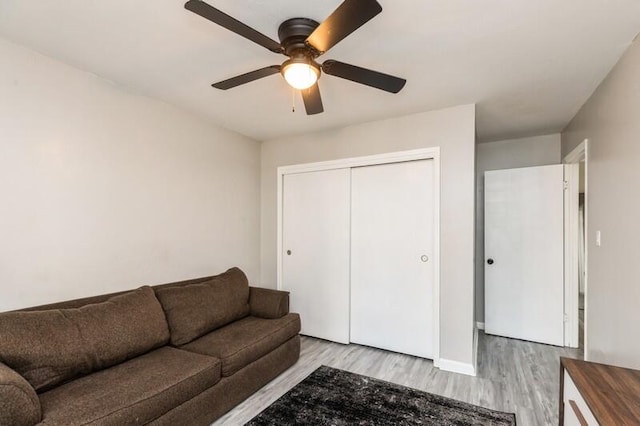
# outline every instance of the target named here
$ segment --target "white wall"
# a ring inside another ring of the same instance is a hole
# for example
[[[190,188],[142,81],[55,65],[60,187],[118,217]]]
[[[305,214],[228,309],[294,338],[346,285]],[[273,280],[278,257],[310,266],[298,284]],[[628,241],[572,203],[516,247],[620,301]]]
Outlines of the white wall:
[[[262,144],[262,176],[261,255],[262,259],[261,284],[267,286],[276,287],[276,170],[279,166],[321,161],[437,146],[441,146],[441,218],[441,358],[468,364],[473,363],[473,312],[474,306],[473,286],[475,143],[475,108],[472,104],[449,109],[412,115],[296,137],[267,141]]]
[[[255,281],[259,273],[259,192],[260,148],[258,143],[226,130],[220,129],[162,102],[130,94],[106,81],[0,39],[0,238],[0,311],[89,295],[217,273],[237,264]]]
[[[588,254],[587,267],[588,279],[586,293],[586,356],[591,360],[640,369],[640,200],[638,186],[640,182],[640,42],[636,41],[562,133],[562,151],[565,156],[585,139],[589,138],[587,173],[587,228],[586,233]],[[600,247],[595,246],[595,232],[601,230],[602,242]]]
[[[477,151],[477,183],[476,188],[477,192],[476,217],[476,259],[475,276],[476,286],[476,321],[484,323],[484,268],[485,264],[484,247],[484,171],[556,164],[561,164],[561,134],[554,134],[540,136],[498,141],[478,144]]]

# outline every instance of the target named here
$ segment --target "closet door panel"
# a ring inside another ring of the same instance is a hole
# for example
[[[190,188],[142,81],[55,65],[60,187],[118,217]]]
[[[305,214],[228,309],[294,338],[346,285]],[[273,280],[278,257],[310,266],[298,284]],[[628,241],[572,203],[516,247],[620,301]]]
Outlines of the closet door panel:
[[[352,168],[351,281],[351,342],[428,358],[433,358],[433,272],[433,223],[434,217],[433,160],[416,161]]]
[[[290,310],[301,314],[302,334],[343,343],[349,343],[350,216],[350,169],[331,170],[285,175],[283,190],[282,290],[290,291]]]

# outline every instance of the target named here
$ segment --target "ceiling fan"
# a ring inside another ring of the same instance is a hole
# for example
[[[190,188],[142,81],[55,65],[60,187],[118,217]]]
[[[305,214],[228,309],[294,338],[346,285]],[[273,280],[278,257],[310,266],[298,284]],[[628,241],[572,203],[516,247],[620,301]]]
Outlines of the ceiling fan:
[[[225,90],[274,74],[281,73],[290,86],[301,91],[307,115],[319,114],[324,111],[319,88],[317,82],[322,73],[335,76],[392,93],[397,93],[404,87],[406,80],[379,72],[333,60],[326,60],[320,65],[315,60],[382,11],[380,4],[375,0],[345,0],[322,24],[308,18],[294,18],[284,21],[278,28],[279,43],[208,4],[201,0],[190,0],[185,3],[185,8],[223,27],[260,45],[275,53],[282,54],[289,57],[282,65],[273,65],[212,84],[214,88]]]

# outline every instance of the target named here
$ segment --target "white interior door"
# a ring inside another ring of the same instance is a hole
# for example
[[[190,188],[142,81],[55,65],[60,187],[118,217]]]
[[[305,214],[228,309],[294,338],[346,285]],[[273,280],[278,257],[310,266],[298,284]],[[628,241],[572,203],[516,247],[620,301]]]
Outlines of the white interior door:
[[[563,231],[563,165],[547,166],[491,171],[485,173],[485,333],[562,346],[564,338]]]
[[[351,281],[351,342],[428,358],[433,358],[433,280],[434,268],[433,261],[434,191],[433,160],[416,161],[352,168]]]
[[[291,311],[300,313],[302,322],[302,334],[343,343],[349,343],[350,202],[350,169],[340,169],[285,175],[283,184],[282,269],[282,289],[290,292]]]

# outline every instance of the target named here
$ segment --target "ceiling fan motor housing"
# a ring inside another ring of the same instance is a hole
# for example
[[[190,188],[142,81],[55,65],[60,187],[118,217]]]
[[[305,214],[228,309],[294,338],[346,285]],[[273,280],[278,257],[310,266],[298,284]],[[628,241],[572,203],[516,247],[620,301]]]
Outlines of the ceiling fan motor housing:
[[[304,18],[293,18],[285,21],[279,26],[278,33],[279,38],[286,55],[293,58],[300,56],[305,56],[313,60],[321,54],[305,42],[308,37],[320,24],[312,19]]]

